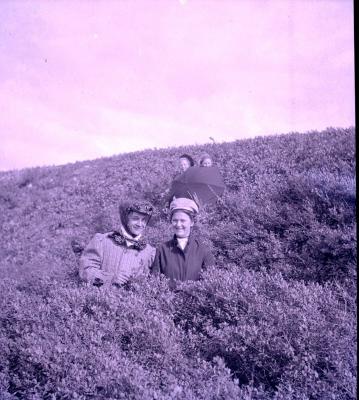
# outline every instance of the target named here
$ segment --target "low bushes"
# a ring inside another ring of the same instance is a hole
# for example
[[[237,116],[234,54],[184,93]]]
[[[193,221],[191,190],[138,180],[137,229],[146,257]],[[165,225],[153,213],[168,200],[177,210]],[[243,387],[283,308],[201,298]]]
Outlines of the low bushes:
[[[291,398],[294,393],[301,398],[316,399],[334,398],[339,399],[350,399],[355,397],[356,362],[355,345],[356,341],[355,302],[345,291],[315,284],[287,283],[282,276],[251,272],[233,265],[223,270],[213,269],[207,272],[202,282],[183,285],[183,289],[176,297],[176,322],[188,333],[190,353],[198,351],[204,359],[209,360],[220,357],[243,386],[250,383],[257,387],[263,384],[267,393],[271,393],[275,397]]]
[[[5,279],[1,284],[3,299],[1,316],[0,355],[3,361],[0,372],[0,391],[16,398],[61,398],[208,399],[296,399],[354,399],[356,358],[355,353],[355,304],[342,289],[302,283],[288,283],[279,275],[252,272],[229,264],[225,269],[212,269],[206,272],[201,282],[180,284],[174,292],[169,290],[166,279],[154,277],[140,279],[121,289],[115,288],[107,290],[69,284],[65,287],[47,278],[39,279],[30,286]]]
[[[109,399],[113,398],[145,399],[346,400],[355,399],[356,357],[356,251],[355,128],[331,129],[325,131],[286,135],[217,144],[147,151],[61,166],[0,173],[0,278],[1,303],[0,314],[0,399]],[[79,285],[77,270],[79,252],[95,232],[103,232],[118,228],[117,203],[129,197],[151,200],[158,210],[147,232],[152,245],[157,245],[171,236],[165,206],[166,190],[174,174],[178,156],[185,152],[197,156],[204,151],[210,153],[220,169],[227,187],[225,194],[216,204],[204,208],[198,219],[196,230],[216,257],[217,267],[206,272],[201,282],[180,285],[175,291],[169,291],[166,280],[153,277],[133,282],[125,288],[106,291]]]
[[[356,278],[356,199],[354,179],[328,173],[304,174],[283,177],[261,176],[254,185],[244,186],[240,192],[227,193],[218,205],[209,212],[207,229],[218,257],[234,262],[250,269],[280,272],[287,278],[321,283],[337,281],[354,289]]]
[[[171,295],[162,281],[151,287],[145,281],[137,288],[104,291],[91,287],[58,288],[47,280],[34,286],[31,292],[9,281],[3,282],[2,289],[7,299],[2,306],[0,351],[2,362],[0,377],[0,392],[19,398],[49,399],[56,398],[87,398],[106,399],[110,398],[161,399],[170,398],[187,399],[236,398],[241,391],[231,379],[229,371],[224,366],[211,363],[199,358],[188,356],[184,351],[184,333],[174,325],[171,315]]]

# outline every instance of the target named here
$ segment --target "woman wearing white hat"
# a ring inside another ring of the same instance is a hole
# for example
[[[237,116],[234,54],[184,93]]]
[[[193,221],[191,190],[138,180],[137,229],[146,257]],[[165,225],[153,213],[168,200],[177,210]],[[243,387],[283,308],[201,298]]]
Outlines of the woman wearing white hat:
[[[186,198],[175,198],[170,205],[170,218],[174,234],[172,239],[160,245],[157,250],[155,259],[152,268],[152,273],[161,273],[172,280],[186,281],[189,280],[199,280],[201,269],[214,264],[214,258],[207,248],[201,243],[199,239],[190,234],[194,225],[195,217],[199,210],[197,205],[193,200]]]

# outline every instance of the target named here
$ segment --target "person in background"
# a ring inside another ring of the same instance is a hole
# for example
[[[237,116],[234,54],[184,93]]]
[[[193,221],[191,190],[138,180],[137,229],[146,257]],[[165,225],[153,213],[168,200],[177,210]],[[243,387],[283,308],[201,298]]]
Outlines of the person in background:
[[[180,171],[176,171],[178,172],[173,176],[171,185],[176,181],[181,178],[184,172],[188,170],[188,168],[195,166],[195,162],[194,160],[190,155],[186,154],[182,154],[179,158],[180,165]],[[169,188],[167,189],[161,193],[161,197],[166,200],[165,201],[165,207],[169,209],[169,205],[173,199],[174,195],[174,194],[171,190],[171,188]],[[186,196],[187,190],[185,190],[180,193],[176,193],[176,197],[179,197]]]
[[[151,204],[147,202],[134,202],[132,203],[124,203],[119,206],[121,224],[118,231],[114,231],[103,234],[97,233],[85,248],[80,258],[80,265],[79,274],[81,279],[89,284],[97,286],[108,285],[121,285],[125,283],[132,277],[149,273],[149,269],[153,262],[156,252],[155,248],[148,244],[143,237],[144,231],[153,213],[153,208]]]
[[[191,167],[195,165],[195,163],[193,159],[190,155],[186,154],[182,154],[179,159],[180,161],[180,165],[182,172],[186,171],[189,167]]]
[[[172,287],[175,286],[175,281],[184,281],[191,280],[195,281],[200,279],[201,270],[215,263],[214,259],[208,248],[201,243],[200,239],[192,234],[192,229],[194,225],[196,216],[199,210],[197,205],[193,200],[186,198],[175,198],[170,205],[170,219],[174,235],[172,239],[160,245],[156,252],[155,259],[150,271],[155,274],[161,273],[170,278]]]
[[[204,153],[200,158],[199,165],[202,167],[212,167],[213,165],[213,163],[211,157],[206,153]]]

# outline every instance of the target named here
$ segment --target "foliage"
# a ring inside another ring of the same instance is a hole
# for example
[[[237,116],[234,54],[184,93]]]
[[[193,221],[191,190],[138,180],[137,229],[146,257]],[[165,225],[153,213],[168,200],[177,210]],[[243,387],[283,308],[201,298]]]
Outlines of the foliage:
[[[0,173],[0,225],[3,239],[0,243],[0,290],[2,294],[0,317],[0,399],[101,399],[122,398],[145,399],[335,399],[354,399],[356,382],[356,235],[355,128],[341,129],[330,128],[322,132],[297,133],[225,143],[145,151],[54,167],[35,168]],[[167,239],[170,233],[166,208],[166,192],[175,173],[179,156],[185,152],[197,157],[204,152],[209,153],[220,169],[227,187],[225,194],[217,203],[203,208],[195,228],[217,259],[217,268],[204,272],[201,282],[181,284],[175,291],[169,290],[166,279],[154,277],[133,281],[124,288],[105,290],[80,285],[77,274],[78,253],[72,250],[83,247],[95,232],[105,232],[118,227],[118,203],[130,197],[153,201],[157,211],[146,234],[154,246]]]
[[[356,356],[356,331],[354,315],[355,301],[341,288],[333,288],[316,284],[289,283],[280,275],[252,272],[245,269],[240,269],[235,265],[228,265],[226,269],[219,270],[215,268],[207,272],[203,281],[184,285],[181,295],[176,298],[176,322],[189,334],[190,352],[199,351],[203,359],[210,360],[220,357],[242,385],[251,384],[257,387],[263,384],[268,394],[272,392],[273,398],[291,398],[291,393],[301,394],[301,398],[325,399],[330,392],[332,398],[347,399],[355,397]]]

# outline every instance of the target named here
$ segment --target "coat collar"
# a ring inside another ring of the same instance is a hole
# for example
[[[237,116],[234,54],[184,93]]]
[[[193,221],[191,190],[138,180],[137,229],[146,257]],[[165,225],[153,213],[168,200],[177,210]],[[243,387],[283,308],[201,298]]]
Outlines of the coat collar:
[[[178,240],[176,236],[177,235],[174,235],[171,241],[171,245],[172,247],[176,247],[181,250],[183,251],[178,244]],[[189,247],[190,244],[193,240],[193,236],[192,234],[188,237],[188,241],[186,246],[185,249]]]
[[[125,235],[120,231],[114,231],[108,235],[108,238],[110,238],[114,244],[125,247],[127,247],[127,243],[125,242],[131,242],[131,246],[130,247],[134,249],[139,251],[144,250],[147,245],[147,242],[141,237],[137,240],[129,237],[127,234],[125,238]]]

